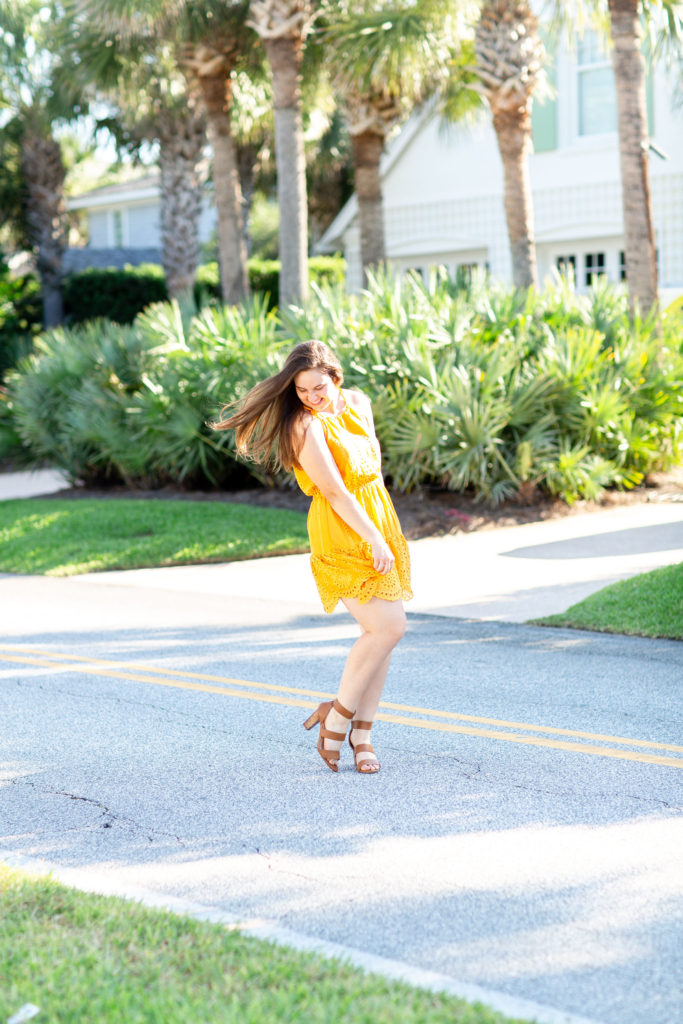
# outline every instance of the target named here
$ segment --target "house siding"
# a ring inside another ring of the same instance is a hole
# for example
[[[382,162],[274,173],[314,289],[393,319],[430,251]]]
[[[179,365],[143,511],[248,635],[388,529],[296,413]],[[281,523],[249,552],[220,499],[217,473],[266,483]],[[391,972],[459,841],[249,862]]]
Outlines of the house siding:
[[[107,211],[94,211],[89,214],[88,220],[89,238],[89,244],[94,248],[104,248],[110,245],[108,222],[108,215]]]
[[[147,247],[159,247],[161,242],[160,229],[159,202],[131,207],[128,212],[128,219],[129,245],[133,242],[137,243],[142,239]]]
[[[419,269],[424,275],[439,262],[452,270],[475,262],[487,267],[493,276],[509,282],[512,272],[503,201],[503,171],[495,137],[487,115],[470,125],[444,125],[433,108],[415,115],[422,124],[411,126],[410,140],[393,160],[390,149],[382,178],[388,262],[398,270]],[[539,277],[541,283],[555,268],[559,258],[574,257],[578,287],[583,289],[596,260],[612,280],[620,280],[623,272],[623,225],[618,138],[614,130],[580,136],[577,54],[560,52],[554,70],[558,93],[537,118],[536,135],[542,146],[529,157]],[[660,67],[650,76],[649,105],[655,144],[668,159],[650,153],[652,208],[658,254],[661,297],[665,302],[683,290],[683,116],[672,107],[673,79]],[[351,219],[342,212],[322,241],[321,248],[343,248],[347,261],[347,283],[350,291],[361,288],[362,273],[356,215]]]
[[[161,262],[160,204],[158,196],[158,182],[149,183],[147,179],[143,179],[140,188],[144,196],[129,197],[128,193],[137,186],[135,182],[127,182],[118,189],[113,186],[71,199],[69,205],[71,209],[84,211],[88,225],[88,246],[70,250],[67,259],[70,269],[82,269],[88,266],[122,266],[126,263]],[[205,192],[202,197],[198,226],[200,244],[206,244],[211,238],[216,228],[216,214],[212,193]]]

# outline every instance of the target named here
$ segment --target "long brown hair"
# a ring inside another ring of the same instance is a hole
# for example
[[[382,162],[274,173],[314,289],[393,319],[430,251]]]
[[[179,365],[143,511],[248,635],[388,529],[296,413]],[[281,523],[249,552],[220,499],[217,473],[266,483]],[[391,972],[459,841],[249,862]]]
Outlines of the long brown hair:
[[[227,404],[221,411],[221,419],[209,425],[216,430],[235,429],[237,453],[270,468],[282,467],[288,471],[297,463],[300,436],[296,428],[305,409],[296,392],[294,377],[302,371],[316,369],[327,374],[338,387],[343,384],[343,374],[340,362],[331,350],[321,341],[311,340],[297,345],[289,354],[280,372],[259,383],[249,391],[243,400]],[[236,406],[240,407],[226,419],[223,414]]]

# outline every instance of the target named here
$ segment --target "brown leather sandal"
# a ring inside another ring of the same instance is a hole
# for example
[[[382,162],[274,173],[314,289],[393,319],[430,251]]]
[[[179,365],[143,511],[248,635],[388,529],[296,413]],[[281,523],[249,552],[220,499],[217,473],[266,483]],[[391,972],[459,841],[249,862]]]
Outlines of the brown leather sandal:
[[[354,745],[351,738],[351,735],[354,729],[369,731],[372,727],[373,722],[357,721],[352,721],[348,739],[354,756],[356,771],[362,774],[376,774],[380,769],[380,764],[375,755],[374,749],[370,743],[361,743]],[[360,763],[357,759],[357,755],[363,752],[371,753],[374,757],[363,759]]]
[[[319,722],[320,730],[317,745],[317,749],[321,757],[333,772],[338,772],[338,762],[340,758],[340,750],[329,750],[324,748],[324,739],[343,741],[346,734],[336,733],[325,729],[325,722],[330,710],[334,708],[342,717],[352,720],[354,712],[346,710],[337,699],[333,701],[322,702],[309,718],[304,722],[304,726],[308,731]]]

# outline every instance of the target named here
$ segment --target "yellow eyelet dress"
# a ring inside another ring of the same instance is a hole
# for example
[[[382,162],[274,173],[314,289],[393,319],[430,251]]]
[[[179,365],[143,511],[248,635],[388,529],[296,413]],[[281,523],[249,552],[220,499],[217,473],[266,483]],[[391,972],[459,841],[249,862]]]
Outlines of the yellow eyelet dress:
[[[295,466],[294,471],[298,484],[304,493],[312,498],[307,522],[311,551],[311,568],[325,612],[331,613],[341,597],[353,597],[366,604],[373,596],[390,601],[411,599],[409,550],[392,502],[382,480],[380,447],[370,423],[360,411],[352,407],[342,392],[346,401],[345,409],[336,415],[323,414],[316,417],[322,426],[328,445],[346,486],[382,534],[395,557],[395,565],[387,575],[381,574],[374,569],[371,545],[365,541],[337,515],[327,500],[301,468]]]

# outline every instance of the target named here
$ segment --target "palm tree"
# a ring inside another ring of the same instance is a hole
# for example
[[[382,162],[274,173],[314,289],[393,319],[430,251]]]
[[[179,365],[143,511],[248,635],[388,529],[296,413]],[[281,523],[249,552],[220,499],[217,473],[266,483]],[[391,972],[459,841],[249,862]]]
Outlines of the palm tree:
[[[646,101],[646,77],[642,45],[643,41],[639,0],[608,0],[617,104],[617,110],[624,223],[624,244],[627,282],[632,303],[636,301],[645,313],[657,302],[657,268],[649,180],[648,146],[649,142]]]
[[[151,53],[163,42],[173,47],[177,64],[196,84],[207,120],[208,134],[213,152],[215,198],[218,218],[218,248],[222,296],[225,302],[233,304],[246,297],[249,290],[241,192],[236,149],[232,129],[233,78],[241,62],[254,62],[253,36],[246,24],[248,1],[232,2],[221,0],[147,0],[143,8],[130,0],[76,0],[80,7],[96,19],[104,34],[114,38],[124,36],[148,44]]]
[[[280,215],[279,245],[280,263],[280,300],[282,304],[305,301],[308,292],[307,241],[307,206],[301,90],[304,46],[314,15],[312,0],[251,0],[249,22],[262,41],[271,71],[275,122],[275,145],[277,169],[277,192]]]
[[[63,45],[70,58],[66,85],[75,83],[82,92],[89,90],[97,100],[115,105],[116,115],[98,120],[98,125],[109,129],[120,148],[137,153],[144,142],[155,141],[159,143],[161,251],[167,286],[171,297],[184,301],[191,300],[199,255],[199,221],[202,188],[207,172],[206,148],[207,144],[205,116],[184,75],[179,72],[173,53],[168,46],[159,45],[152,54],[149,46],[116,39],[104,47],[100,36],[91,33],[81,24],[76,32],[73,23],[65,27]]]
[[[605,0],[556,0],[556,7],[563,20],[573,26],[582,21],[587,6],[599,20],[606,12],[608,16],[617,103],[617,118],[622,186],[622,204],[624,225],[626,276],[631,307],[638,306],[645,314],[657,301],[657,268],[649,180],[649,136],[646,109],[646,70],[643,41],[645,32],[649,35],[653,53],[665,49],[672,43],[678,44],[683,30],[683,14],[678,0]]]
[[[234,303],[244,299],[249,293],[243,202],[241,186],[238,148],[233,129],[233,114],[235,78],[240,67],[248,67],[253,73],[257,68],[253,34],[247,24],[248,0],[233,3],[216,0],[200,3],[181,0],[186,19],[183,29],[187,41],[180,51],[181,64],[192,73],[200,90],[208,123],[208,131],[214,157],[213,178],[218,220],[218,244],[221,285],[224,301]]]
[[[206,137],[206,118],[193,97],[185,92],[183,108],[162,106],[155,120],[159,147],[160,193],[162,198],[160,217],[163,263],[168,290],[171,297],[187,301],[191,300],[199,257],[199,221],[201,210],[202,187],[206,178],[207,162],[205,155]]]
[[[445,78],[448,55],[448,20],[443,18],[441,5],[429,3],[397,5],[373,0],[351,0],[342,6],[336,3],[331,23],[323,32],[326,65],[347,120],[352,142],[356,193],[358,204],[363,273],[366,280],[368,270],[382,264],[386,257],[380,162],[387,138],[392,129]]]
[[[24,228],[27,241],[35,253],[42,294],[44,326],[49,327],[60,323],[63,315],[62,291],[62,261],[67,242],[67,216],[64,195],[65,168],[60,146],[53,133],[54,125],[72,119],[76,113],[55,84],[56,59],[48,51],[50,14],[54,15],[42,0],[6,0],[0,10],[0,105],[10,108],[11,114],[3,126],[3,131],[15,133],[18,137],[23,188]]]
[[[517,287],[537,286],[537,273],[529,163],[531,143],[531,113],[533,93],[543,73],[545,51],[537,30],[537,21],[526,0],[484,0],[475,31],[475,60],[472,69],[479,84],[474,86],[481,91],[489,105],[504,170],[504,200],[512,263],[513,281]]]

